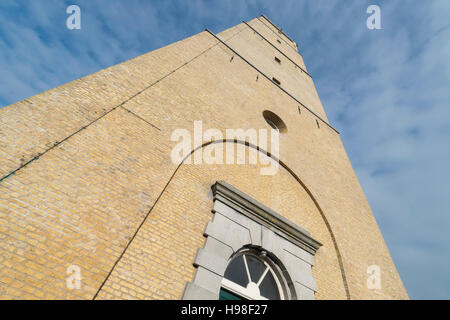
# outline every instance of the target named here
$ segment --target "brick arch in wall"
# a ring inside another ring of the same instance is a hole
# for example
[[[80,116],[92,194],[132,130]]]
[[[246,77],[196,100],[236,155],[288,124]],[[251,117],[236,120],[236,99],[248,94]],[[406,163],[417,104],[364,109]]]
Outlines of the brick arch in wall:
[[[256,150],[278,162],[283,169],[285,169],[289,176],[293,177],[295,180],[302,188],[313,202],[314,206],[320,214],[320,219],[322,220],[328,233],[333,244],[343,285],[345,292],[346,298],[350,300],[350,295],[349,291],[341,254],[335,237],[332,229],[325,214],[324,213],[315,197],[309,189],[293,170],[284,162],[263,149],[248,142],[244,141],[222,139],[224,140],[217,140],[208,142],[190,151],[188,155],[179,163],[156,200],[153,206],[143,220],[121,255],[117,260],[92,299],[96,299],[99,293],[101,292],[104,285],[108,280],[111,274],[113,273],[116,266],[124,255],[130,245],[133,241],[134,237],[138,234],[140,229],[163,195],[176,176],[177,173],[189,157],[194,155],[194,153],[201,149],[213,144],[228,144],[226,143],[240,144]]]
[[[231,143],[244,145],[248,147],[256,150],[271,158],[279,163],[281,167],[285,169],[301,186],[307,193],[313,202],[319,213],[329,233],[332,240],[337,257],[340,271],[347,299],[350,300],[351,298],[348,286],[344,267],[341,254],[335,236],[326,216],[320,206],[316,198],[311,191],[306,185],[292,169],[284,162],[273,155],[269,152],[261,148],[246,141],[238,140],[223,139],[221,140],[216,140],[208,142],[192,150],[181,162],[178,166],[171,178],[167,184],[168,186],[180,167],[184,164],[185,161],[197,151],[210,145],[223,143],[221,144]]]

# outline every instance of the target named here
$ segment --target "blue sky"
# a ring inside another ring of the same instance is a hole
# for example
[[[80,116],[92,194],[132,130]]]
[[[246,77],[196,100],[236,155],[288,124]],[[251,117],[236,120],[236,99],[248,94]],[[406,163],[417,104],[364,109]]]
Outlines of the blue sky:
[[[208,1],[90,0],[78,1],[48,0],[1,0],[0,6],[0,107],[4,106],[195,34],[208,28],[215,33],[264,13],[298,43],[308,69],[312,75],[330,121],[340,131],[344,144],[410,296],[416,299],[450,299],[450,294],[450,174],[448,168],[450,155],[450,0],[419,1],[415,0],[389,1],[339,0],[246,1],[238,0]],[[72,4],[80,5],[82,13],[82,30],[71,31],[66,28],[66,7]],[[381,6],[382,30],[366,29],[367,8],[371,3]]]

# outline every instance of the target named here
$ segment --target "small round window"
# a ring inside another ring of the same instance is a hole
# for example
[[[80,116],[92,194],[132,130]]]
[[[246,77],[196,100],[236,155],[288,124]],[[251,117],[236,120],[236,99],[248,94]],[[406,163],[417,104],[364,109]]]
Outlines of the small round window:
[[[222,281],[222,287],[220,293],[220,299],[225,300],[279,300],[284,299],[281,283],[273,266],[267,258],[250,251],[240,254],[233,258],[226,269],[224,277]]]
[[[274,113],[268,110],[266,110],[263,112],[263,116],[266,121],[273,129],[278,131],[281,133],[283,133],[287,131],[287,127],[283,120],[278,116]]]

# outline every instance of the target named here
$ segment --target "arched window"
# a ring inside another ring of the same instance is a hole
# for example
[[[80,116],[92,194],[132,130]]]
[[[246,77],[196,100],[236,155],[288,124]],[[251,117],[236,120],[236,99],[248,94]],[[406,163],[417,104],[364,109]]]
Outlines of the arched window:
[[[194,261],[194,265],[197,269],[192,282],[188,282],[183,295],[183,299],[192,300],[230,300],[253,299],[312,300],[317,289],[312,273],[315,252],[320,248],[321,243],[311,237],[310,233],[285,218],[234,187],[223,181],[217,181],[212,187],[214,199],[213,211],[215,216],[208,224],[204,232],[207,239],[204,247],[199,249]],[[282,127],[274,123],[280,129]]]
[[[220,300],[280,300],[284,299],[283,287],[282,287],[275,264],[263,253],[262,254],[251,251],[245,251],[235,256],[230,262],[226,270],[222,283],[220,294]]]

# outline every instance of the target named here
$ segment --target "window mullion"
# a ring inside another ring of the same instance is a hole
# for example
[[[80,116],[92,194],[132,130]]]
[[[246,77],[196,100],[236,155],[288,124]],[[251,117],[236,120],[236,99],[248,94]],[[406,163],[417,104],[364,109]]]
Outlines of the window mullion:
[[[266,269],[260,278],[257,283],[258,288],[259,286],[269,270],[269,267],[266,266]]]
[[[252,282],[248,266],[247,262],[246,255],[243,255],[244,262],[248,278],[250,284],[251,281]]]

